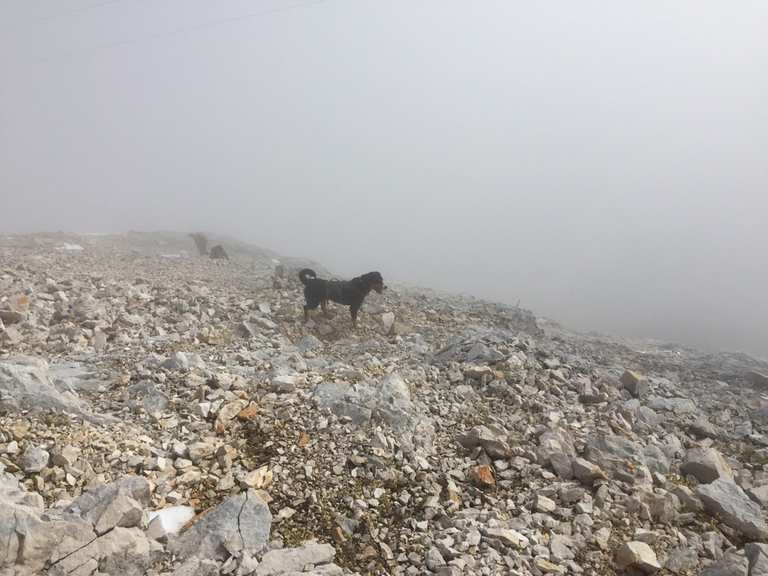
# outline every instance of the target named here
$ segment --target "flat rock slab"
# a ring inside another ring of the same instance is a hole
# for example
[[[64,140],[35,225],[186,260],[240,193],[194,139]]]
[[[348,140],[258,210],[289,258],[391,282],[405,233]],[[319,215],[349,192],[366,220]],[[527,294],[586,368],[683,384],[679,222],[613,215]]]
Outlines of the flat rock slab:
[[[698,486],[695,492],[701,500],[707,513],[718,518],[733,529],[737,530],[749,538],[760,540],[768,537],[768,528],[762,515],[760,506],[751,500],[739,486],[730,480],[718,479],[711,483]]]
[[[305,567],[310,565],[314,566],[331,563],[335,555],[335,550],[332,545],[310,542],[296,548],[273,550],[266,553],[254,573],[255,576],[275,576],[293,572],[302,572]]]
[[[169,549],[182,558],[192,557],[225,559],[231,555],[239,555],[243,553],[256,554],[265,547],[269,539],[272,517],[267,504],[252,490],[225,499],[213,509],[199,516],[197,521],[177,538],[169,543]]]

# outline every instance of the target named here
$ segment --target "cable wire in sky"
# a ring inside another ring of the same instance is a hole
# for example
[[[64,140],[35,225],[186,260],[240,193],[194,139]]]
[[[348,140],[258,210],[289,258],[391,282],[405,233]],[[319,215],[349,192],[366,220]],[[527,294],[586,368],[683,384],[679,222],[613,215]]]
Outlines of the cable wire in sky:
[[[100,2],[89,4],[81,7],[47,16],[39,19],[39,21],[51,21],[66,17],[68,16],[85,12],[95,9],[117,4],[124,0],[105,0]]]
[[[159,41],[174,37],[197,32],[203,30],[228,25],[235,25],[262,16],[315,6],[323,3],[328,0],[310,0],[242,14],[208,21],[167,31],[142,35],[130,38],[99,44],[86,49],[67,52],[62,53],[66,56],[89,55],[89,53],[151,41]],[[59,59],[60,53],[53,57],[41,58],[42,62],[49,62]]]

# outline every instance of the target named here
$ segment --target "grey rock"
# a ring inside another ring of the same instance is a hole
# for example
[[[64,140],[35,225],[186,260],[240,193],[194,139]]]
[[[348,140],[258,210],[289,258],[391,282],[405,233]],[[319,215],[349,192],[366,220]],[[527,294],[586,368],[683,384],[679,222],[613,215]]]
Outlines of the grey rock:
[[[0,552],[0,573],[18,576],[37,574],[47,565],[49,575],[58,576],[66,574],[89,575],[97,572],[134,575],[143,575],[150,562],[151,545],[140,528],[115,527],[114,518],[124,519],[125,515],[113,513],[116,502],[129,493],[141,498],[143,494],[136,481],[131,479],[122,483],[120,489],[115,485],[107,485],[80,497],[64,510],[53,509],[43,513],[43,501],[38,495],[25,493],[11,476],[0,473],[0,538],[4,544]],[[112,523],[112,527],[101,534],[95,528],[99,522]],[[138,479],[146,486],[146,480]]]
[[[690,432],[694,435],[701,438],[708,438],[715,439],[719,437],[719,432],[716,426],[709,421],[706,417],[700,417],[692,424],[689,427]]]
[[[540,464],[544,465],[551,464],[552,457],[559,458],[565,456],[570,458],[575,456],[576,452],[571,439],[567,431],[560,429],[546,430],[539,438],[539,446],[537,451],[537,455]]]
[[[203,516],[177,538],[169,540],[169,550],[184,559],[194,556],[212,559],[225,559],[229,556],[243,553],[256,554],[265,547],[269,539],[272,516],[266,503],[252,489],[247,492],[228,497],[215,508]]]
[[[104,422],[106,418],[92,414],[72,389],[64,387],[66,382],[60,381],[54,383],[48,364],[43,360],[27,357],[14,357],[0,362],[0,406],[16,411],[21,410],[50,410],[60,413],[76,415],[93,422]]]
[[[660,570],[661,566],[658,561],[655,552],[646,544],[642,542],[634,541],[625,543],[618,551],[616,557],[616,564],[621,569],[633,569],[641,572],[645,574],[653,574]]]
[[[630,392],[633,397],[638,398],[647,394],[649,387],[647,379],[643,376],[632,371],[626,370],[620,380],[625,389]]]
[[[190,361],[185,353],[180,351],[176,352],[162,363],[162,367],[171,370],[184,370],[189,369],[190,365]]]
[[[749,576],[768,576],[768,545],[761,543],[747,543],[744,547],[744,551],[749,563]]]
[[[130,405],[135,409],[142,410],[152,417],[157,418],[166,410],[170,403],[168,396],[159,391],[152,382],[144,381],[132,385],[127,388],[127,392],[130,399]]]
[[[550,548],[550,560],[557,563],[563,563],[576,557],[572,550],[573,542],[569,537],[557,534],[553,534],[550,540],[549,546]]]
[[[508,457],[510,449],[504,438],[506,435],[505,431],[499,430],[492,430],[486,426],[476,426],[466,433],[459,436],[458,441],[465,449],[472,449],[481,446],[491,459],[503,459]]]
[[[148,481],[144,478],[136,476],[127,476],[113,483],[96,487],[88,491],[77,498],[65,509],[67,513],[79,516],[89,521],[98,535],[104,534],[116,527],[133,527],[140,526],[143,521],[143,509],[150,504],[150,486]]]
[[[435,547],[431,547],[427,552],[425,560],[426,567],[430,570],[435,571],[440,567],[446,565],[446,562],[439,550]]]
[[[220,566],[218,562],[208,559],[202,559],[195,557],[193,557],[186,560],[173,571],[173,576],[219,576],[220,572]]]
[[[679,415],[690,414],[696,413],[698,410],[694,401],[686,398],[664,398],[655,396],[648,399],[647,404],[649,407],[657,411],[663,411],[672,412]]]
[[[687,547],[682,547],[671,550],[665,563],[664,568],[674,574],[686,574],[690,573],[698,567],[699,563],[699,557],[696,549]]]
[[[700,483],[708,483],[718,479],[733,480],[733,473],[729,465],[720,453],[715,448],[694,448],[687,451],[683,463],[680,467],[681,474],[694,476]]]
[[[328,409],[338,416],[347,418],[356,426],[363,426],[371,422],[379,422],[384,423],[399,431],[411,431],[418,427],[422,429],[423,434],[413,440],[416,441],[431,441],[430,428],[430,420],[424,413],[424,409],[412,401],[409,387],[398,374],[393,373],[378,382],[364,382],[353,386],[340,382],[325,382],[317,385],[312,396],[319,408]]]
[[[768,506],[768,484],[763,485],[755,487],[748,488],[746,491],[747,495],[755,502],[759,504],[764,508]]]
[[[305,566],[312,565],[316,566],[330,563],[336,554],[334,548],[328,544],[320,544],[313,542],[308,542],[297,548],[273,550],[266,553],[254,573],[255,576],[274,576],[284,574],[288,572],[302,572]]]
[[[585,459],[599,466],[610,476],[619,480],[644,484],[652,484],[652,479],[642,446],[622,436],[597,434],[589,437],[584,454]]]
[[[703,505],[701,501],[689,487],[682,485],[674,485],[670,490],[679,500],[683,510],[690,512],[699,512],[703,511]]]
[[[732,528],[739,531],[749,538],[762,539],[768,537],[768,529],[762,515],[760,507],[750,499],[738,485],[731,481],[723,479],[717,479],[711,483],[698,486],[695,493],[701,500],[707,513],[718,518]]]
[[[592,485],[596,480],[607,479],[606,473],[598,466],[582,458],[578,457],[572,460],[572,469],[574,478],[587,485]]]
[[[310,334],[303,337],[296,345],[297,348],[302,354],[307,352],[321,348],[323,345],[322,341],[313,335]]]
[[[27,474],[35,473],[39,473],[47,467],[50,457],[49,453],[45,450],[39,447],[29,446],[23,453],[20,460],[21,467]]]
[[[51,561],[51,566],[48,572],[50,576],[78,575],[83,576],[100,573],[105,574],[119,574],[129,576],[143,576],[151,563],[151,545],[141,529],[117,527],[108,533],[95,539],[67,554],[61,554],[61,550],[57,551]]]
[[[708,566],[701,571],[700,576],[751,576],[749,573],[749,564],[747,558],[740,554],[729,552],[720,560]]]

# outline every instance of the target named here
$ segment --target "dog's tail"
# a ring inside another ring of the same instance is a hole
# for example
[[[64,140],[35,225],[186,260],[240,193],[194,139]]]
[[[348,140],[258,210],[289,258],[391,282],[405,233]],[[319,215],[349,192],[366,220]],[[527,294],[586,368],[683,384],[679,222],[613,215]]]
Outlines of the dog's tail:
[[[302,284],[306,285],[308,281],[311,277],[313,279],[317,278],[317,274],[312,269],[306,268],[300,271],[298,275],[300,280]]]

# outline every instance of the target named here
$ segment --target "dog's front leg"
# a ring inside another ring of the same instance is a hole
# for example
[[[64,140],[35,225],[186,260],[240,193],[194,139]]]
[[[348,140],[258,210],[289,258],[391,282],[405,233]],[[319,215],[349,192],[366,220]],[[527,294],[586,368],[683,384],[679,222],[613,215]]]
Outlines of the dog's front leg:
[[[324,316],[329,317],[330,315],[328,308],[328,302],[327,300],[323,300],[322,302],[321,300],[321,308],[324,315]]]
[[[356,328],[357,326],[357,318],[358,312],[360,308],[360,304],[355,304],[351,305],[350,310],[352,321],[353,327]]]

